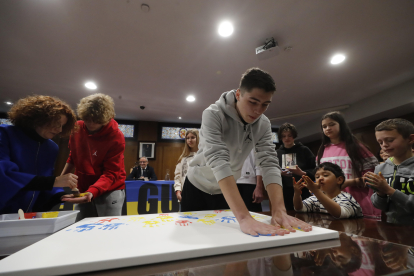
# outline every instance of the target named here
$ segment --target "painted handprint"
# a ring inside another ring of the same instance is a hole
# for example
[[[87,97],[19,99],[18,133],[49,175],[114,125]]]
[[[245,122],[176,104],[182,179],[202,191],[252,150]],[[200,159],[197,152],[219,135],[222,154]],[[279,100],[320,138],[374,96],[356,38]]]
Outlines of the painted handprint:
[[[140,220],[144,219],[144,217],[131,217],[126,221],[131,222],[136,222]]]
[[[161,222],[168,222],[173,221],[174,217],[170,216],[159,216],[153,219],[157,219],[157,218],[161,220],[163,221]]]
[[[97,222],[98,223],[111,222],[113,220],[120,220],[117,218],[108,218],[106,219],[102,219]]]
[[[221,220],[221,222],[225,222],[229,223],[231,222],[235,223],[237,221],[234,219],[237,219],[233,216],[225,216],[227,217],[223,217],[219,219],[217,219],[218,221]]]
[[[214,220],[210,220],[201,219],[197,220],[197,222],[201,222],[207,225],[211,225],[216,223],[215,222]]]
[[[187,220],[178,220],[174,223],[177,225],[182,226],[189,226],[189,223],[193,223]]]
[[[198,219],[198,217],[190,216],[180,216],[180,218],[193,219]]]
[[[95,228],[95,226],[102,226],[102,224],[92,223],[88,224],[81,225],[76,227],[76,229],[72,229],[76,232],[80,232],[89,231]]]
[[[254,215],[251,215],[253,219],[254,218],[255,220],[259,220],[264,219],[262,217]]]
[[[208,214],[203,217],[207,218],[212,218],[218,216],[215,214]]]
[[[192,215],[196,213],[192,212],[184,212],[181,214],[188,215]]]
[[[169,214],[159,214],[159,216],[169,216]]]
[[[107,230],[114,230],[118,228],[120,226],[125,224],[123,223],[110,223],[112,224],[107,224],[101,225],[103,226],[98,229]]]
[[[223,212],[223,210],[214,210],[215,213],[219,213]]]
[[[148,227],[147,226],[151,227],[158,226],[156,227],[160,226],[158,224],[161,222],[157,221],[144,221],[143,224],[144,222],[144,227]]]

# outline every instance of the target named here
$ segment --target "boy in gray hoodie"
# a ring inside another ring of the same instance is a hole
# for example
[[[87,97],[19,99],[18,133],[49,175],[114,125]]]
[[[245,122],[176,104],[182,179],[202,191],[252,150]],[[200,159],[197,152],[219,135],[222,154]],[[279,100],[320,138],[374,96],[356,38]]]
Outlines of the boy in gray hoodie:
[[[231,208],[243,232],[254,236],[261,235],[273,235],[294,232],[294,227],[299,227],[305,231],[311,230],[311,226],[293,217],[287,215],[284,205],[281,176],[276,153],[271,136],[271,125],[269,119],[263,114],[271,102],[273,94],[276,90],[274,81],[268,73],[256,68],[251,68],[243,75],[238,89],[223,93],[218,101],[210,106],[203,112],[201,124],[199,149],[190,165],[182,194],[181,211],[194,211]],[[272,204],[272,226],[257,221],[252,218],[241,197],[235,181],[240,177],[243,164],[253,147],[255,151],[256,164],[261,168],[263,181]],[[283,226],[288,230],[282,230],[279,226]]]
[[[414,185],[413,181],[414,177],[414,157],[412,151],[412,145],[414,142],[414,125],[410,122],[404,119],[391,119],[380,123],[376,126],[375,131],[376,138],[382,149],[391,157],[381,164],[375,167],[375,173],[370,172],[364,175],[367,185],[376,191],[371,197],[371,201],[375,207],[386,212],[387,218],[387,222],[392,223],[414,225]]]

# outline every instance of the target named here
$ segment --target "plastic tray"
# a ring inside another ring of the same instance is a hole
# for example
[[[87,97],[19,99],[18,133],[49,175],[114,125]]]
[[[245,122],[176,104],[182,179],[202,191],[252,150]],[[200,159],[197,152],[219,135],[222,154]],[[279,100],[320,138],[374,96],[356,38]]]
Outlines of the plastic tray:
[[[18,214],[8,214],[0,215],[0,237],[18,236],[53,233],[55,232],[74,223],[75,223],[77,215],[79,212],[79,210],[75,211],[59,211],[58,217],[52,218],[42,218],[42,214],[45,212],[37,212],[36,218],[32,219],[19,220]]]

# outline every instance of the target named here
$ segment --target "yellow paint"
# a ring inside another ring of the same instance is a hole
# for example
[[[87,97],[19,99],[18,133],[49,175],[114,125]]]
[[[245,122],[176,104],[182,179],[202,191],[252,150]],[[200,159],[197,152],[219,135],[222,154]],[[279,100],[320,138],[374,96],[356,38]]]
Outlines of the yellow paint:
[[[190,212],[183,212],[184,215],[192,215],[196,213]]]
[[[208,214],[203,217],[208,218],[212,218],[218,215],[214,214]]]
[[[216,223],[214,222],[216,221],[212,220],[198,219],[197,222],[201,222],[207,225],[212,225]]]
[[[144,222],[144,227],[148,227],[147,226],[151,227],[158,226],[156,227],[160,226],[156,224],[158,224],[161,222],[155,221],[144,221],[143,224]]]
[[[42,218],[53,218],[58,217],[59,212],[45,212],[47,213],[42,213]]]
[[[136,222],[140,220],[144,219],[144,217],[131,217],[126,221],[131,222]]]
[[[59,209],[63,209],[64,208],[64,204],[62,203],[59,207]]]
[[[158,219],[157,218],[159,219],[163,222],[168,222],[173,221],[174,217],[170,216],[159,216],[154,219]]]

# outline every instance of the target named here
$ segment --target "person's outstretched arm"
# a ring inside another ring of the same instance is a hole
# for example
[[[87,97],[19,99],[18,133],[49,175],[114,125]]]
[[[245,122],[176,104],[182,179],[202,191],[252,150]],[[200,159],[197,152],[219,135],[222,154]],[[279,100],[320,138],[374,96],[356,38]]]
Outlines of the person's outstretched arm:
[[[290,232],[279,229],[281,227],[277,227],[260,222],[253,219],[248,210],[241,196],[239,191],[235,180],[233,176],[229,176],[224,178],[218,182],[222,192],[228,204],[240,225],[241,231],[245,233],[253,236],[264,235],[282,235]]]

